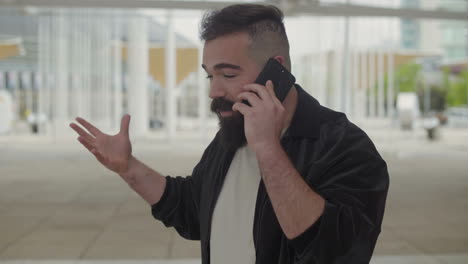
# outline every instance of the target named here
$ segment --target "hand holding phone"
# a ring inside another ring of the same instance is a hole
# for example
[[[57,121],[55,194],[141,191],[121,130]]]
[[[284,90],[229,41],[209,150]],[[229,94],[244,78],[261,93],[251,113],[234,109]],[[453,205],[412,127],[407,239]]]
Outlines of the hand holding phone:
[[[280,63],[274,58],[270,58],[267,62],[255,81],[255,83],[262,85],[266,85],[267,80],[271,80],[273,84],[275,93],[278,99],[283,102],[293,84],[295,83],[295,77]],[[245,100],[241,101],[250,106],[249,102]]]

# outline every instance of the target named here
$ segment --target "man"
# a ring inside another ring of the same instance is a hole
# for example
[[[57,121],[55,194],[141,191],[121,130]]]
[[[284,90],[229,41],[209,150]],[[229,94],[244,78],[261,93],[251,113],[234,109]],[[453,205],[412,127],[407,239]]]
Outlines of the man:
[[[298,85],[293,85],[283,103],[276,98],[271,80],[265,86],[253,83],[268,58],[274,58],[290,70],[289,45],[282,20],[283,12],[272,6],[242,4],[207,13],[202,22],[201,37],[205,41],[202,66],[208,74],[213,110],[220,118],[220,130],[205,151],[200,161],[188,177],[164,177],[131,156],[131,146],[128,136],[129,116],[123,116],[120,133],[109,137],[81,118],[77,119],[91,134],[74,124],[70,125],[80,135],[79,140],[105,166],[118,174],[152,206],[152,215],[168,226],[172,226],[185,238],[201,241],[202,263],[369,263],[380,231],[388,188],[388,173],[385,163],[366,134],[346,119],[345,115],[323,107]],[[247,100],[251,106],[244,104],[241,100]]]

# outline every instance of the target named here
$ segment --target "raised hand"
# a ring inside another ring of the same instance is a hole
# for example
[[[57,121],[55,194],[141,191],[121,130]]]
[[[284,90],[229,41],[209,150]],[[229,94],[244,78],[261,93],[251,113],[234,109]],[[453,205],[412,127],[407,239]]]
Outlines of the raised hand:
[[[76,118],[76,121],[84,127],[87,131],[83,129],[75,123],[70,123],[70,127],[79,134],[78,141],[92,153],[97,159],[97,160],[107,168],[119,174],[127,171],[129,164],[129,160],[131,156],[132,150],[131,144],[129,138],[129,131],[130,115],[125,115],[122,117],[120,131],[117,135],[110,135],[103,133],[93,125],[81,118]]]

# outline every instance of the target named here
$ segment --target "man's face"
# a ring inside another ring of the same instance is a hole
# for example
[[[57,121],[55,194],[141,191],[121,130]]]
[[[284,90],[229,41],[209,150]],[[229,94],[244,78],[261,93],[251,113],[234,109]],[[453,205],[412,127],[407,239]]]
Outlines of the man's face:
[[[209,96],[213,99],[211,107],[212,111],[216,113],[220,120],[220,131],[223,144],[230,149],[236,149],[246,143],[244,131],[242,115],[238,112],[232,112],[232,103],[240,101],[236,96],[244,91],[243,86],[254,82],[261,70],[257,63],[248,56],[249,40],[247,33],[236,33],[220,37],[205,43],[203,53],[203,67],[210,81],[210,91]]]

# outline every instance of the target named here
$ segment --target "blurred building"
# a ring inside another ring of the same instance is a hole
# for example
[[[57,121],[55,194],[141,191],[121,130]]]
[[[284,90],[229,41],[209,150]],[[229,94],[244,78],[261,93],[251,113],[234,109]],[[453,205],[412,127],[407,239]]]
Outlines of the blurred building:
[[[428,20],[406,19],[400,20],[401,48],[408,50],[419,50],[440,52],[444,60],[460,60],[468,57],[468,23],[464,21]],[[401,0],[401,6],[407,8],[435,10],[463,11],[468,12],[468,1],[454,0]]]
[[[15,120],[37,122],[42,115],[41,120],[58,122],[57,127],[65,128],[65,123],[77,116],[83,116],[106,128],[119,128],[121,114],[140,111],[138,116],[143,116],[139,129],[145,131],[158,120],[164,119],[167,101],[165,99],[167,82],[166,51],[168,32],[166,25],[161,24],[145,14],[133,11],[98,9],[0,8],[0,88],[9,91],[13,96]],[[175,86],[181,86],[185,96],[184,101],[195,101],[196,113],[196,84],[186,85],[184,81],[199,70],[199,47],[174,31]],[[43,123],[38,126],[38,132],[51,133],[61,133],[54,128]],[[137,86],[142,87],[135,92]]]
[[[442,21],[440,26],[442,35],[441,39],[442,43],[441,43],[443,50],[445,58],[450,61],[457,60],[468,59],[468,22],[446,21]],[[442,9],[454,11],[465,10],[465,12],[468,12],[468,1],[444,0],[440,0],[440,8]]]
[[[401,19],[401,46],[403,49],[416,50],[420,48],[421,36],[421,25],[419,20],[404,18],[406,19]],[[401,0],[401,6],[405,8],[419,8],[420,5],[419,0]]]
[[[150,3],[155,8],[166,1],[134,2],[128,6],[123,2],[98,1],[80,6],[80,2],[61,8],[54,8],[46,4],[33,7],[21,1],[14,3],[15,7],[0,7],[0,89],[5,89],[13,97],[15,128],[36,122],[32,130],[38,133],[58,135],[75,116],[83,116],[106,131],[118,128],[122,113],[132,113],[132,128],[144,134],[153,128],[164,128],[169,136],[187,124],[202,131],[208,117],[207,83],[200,68],[201,61],[200,42],[188,40],[175,32],[174,21],[173,11],[166,6],[151,11],[152,15],[136,7]],[[461,10],[468,11],[467,1],[421,0],[395,0],[383,1],[363,0],[343,1],[328,0],[318,1],[267,1],[281,6],[287,17],[298,23],[286,25],[292,43],[294,71],[297,81],[324,105],[345,113],[352,119],[395,117],[394,99],[400,90],[393,80],[398,66],[422,57],[443,58],[447,60],[467,58],[466,21]],[[174,1],[178,8],[190,8],[201,10],[226,4],[218,1]],[[438,20],[436,12],[422,14],[421,10],[438,10],[442,8],[458,11],[441,14],[448,20]],[[186,27],[194,30],[198,28],[194,24]],[[406,9],[398,14],[400,7]],[[88,4],[100,8],[89,8]],[[297,43],[303,44],[299,50]]]

